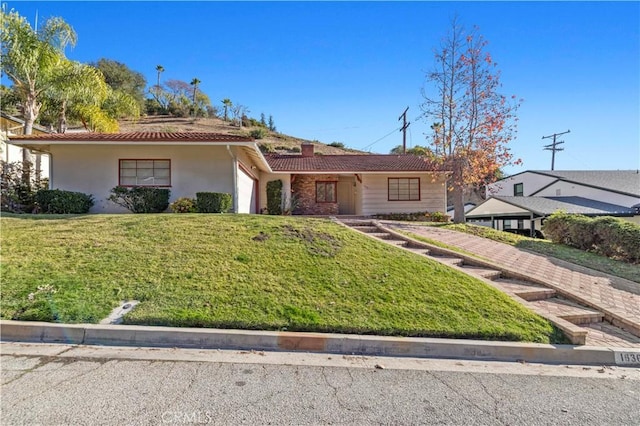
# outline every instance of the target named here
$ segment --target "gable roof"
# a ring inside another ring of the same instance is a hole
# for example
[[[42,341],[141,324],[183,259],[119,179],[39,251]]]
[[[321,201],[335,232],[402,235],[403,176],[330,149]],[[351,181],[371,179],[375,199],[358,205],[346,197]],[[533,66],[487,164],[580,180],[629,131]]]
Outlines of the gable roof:
[[[339,155],[316,155],[312,156],[271,154],[264,156],[274,172],[295,172],[300,173],[339,172],[429,172],[442,171],[437,166],[421,157],[412,155],[355,155],[351,154]]]
[[[525,173],[533,173],[557,179],[539,189],[530,195],[534,195],[554,184],[558,181],[564,181],[632,196],[640,197],[640,170],[571,170],[567,171],[529,170],[507,177],[501,180],[506,180]]]
[[[570,214],[580,214],[589,216],[600,215],[618,215],[629,216],[634,214],[634,209],[631,208],[575,196],[565,197],[542,197],[530,196],[526,197],[516,196],[495,196],[488,198],[498,200],[503,202],[529,211],[539,216],[547,216],[559,210],[565,211]],[[468,212],[467,217],[474,217],[473,211],[481,207],[481,204]],[[487,216],[486,214],[476,216],[481,217]]]

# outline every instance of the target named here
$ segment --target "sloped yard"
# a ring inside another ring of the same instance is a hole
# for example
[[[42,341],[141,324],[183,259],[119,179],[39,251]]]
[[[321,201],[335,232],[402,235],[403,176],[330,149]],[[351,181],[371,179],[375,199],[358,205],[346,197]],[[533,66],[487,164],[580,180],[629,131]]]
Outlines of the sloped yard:
[[[0,218],[2,243],[0,316],[4,319],[97,323],[122,301],[134,299],[142,301],[124,320],[131,324],[337,332],[370,334],[471,338],[540,342],[555,342],[556,332],[549,323],[483,283],[439,264],[378,242],[325,220],[305,218],[237,215],[95,215],[78,217],[26,216]]]

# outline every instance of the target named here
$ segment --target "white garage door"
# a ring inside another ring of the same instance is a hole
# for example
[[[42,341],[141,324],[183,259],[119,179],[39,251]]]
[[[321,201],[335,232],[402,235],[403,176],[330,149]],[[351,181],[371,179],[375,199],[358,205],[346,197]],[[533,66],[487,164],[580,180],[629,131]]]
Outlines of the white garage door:
[[[249,175],[240,168],[238,168],[238,174],[237,172],[238,180],[238,213],[256,213],[256,200],[257,182]]]

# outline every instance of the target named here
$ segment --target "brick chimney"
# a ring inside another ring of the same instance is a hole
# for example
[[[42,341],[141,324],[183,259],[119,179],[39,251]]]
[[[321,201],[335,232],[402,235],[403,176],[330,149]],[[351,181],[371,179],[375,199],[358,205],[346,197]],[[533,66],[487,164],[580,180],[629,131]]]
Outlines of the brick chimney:
[[[301,146],[301,151],[302,157],[313,157],[314,155],[314,145],[311,143],[302,143]]]

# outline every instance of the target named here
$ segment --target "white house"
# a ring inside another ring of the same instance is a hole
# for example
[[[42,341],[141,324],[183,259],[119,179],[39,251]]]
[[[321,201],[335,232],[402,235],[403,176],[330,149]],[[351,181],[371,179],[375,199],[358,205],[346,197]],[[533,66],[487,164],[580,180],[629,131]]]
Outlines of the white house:
[[[487,186],[487,194],[490,198],[467,213],[466,217],[469,222],[473,222],[504,230],[516,230],[522,233],[540,231],[544,218],[556,211],[561,210],[566,212],[591,216],[618,216],[640,224],[640,172],[636,170],[612,170],[604,171],[592,170],[590,171],[526,171],[506,178]]]
[[[446,208],[446,173],[420,157],[409,155],[315,155],[312,144],[303,144],[301,153],[294,155],[263,155],[255,141],[249,137],[203,133],[121,133],[116,134],[76,133],[10,137],[10,142],[15,145],[48,153],[51,157],[50,188],[82,192],[93,195],[95,202],[92,212],[108,213],[125,212],[122,208],[107,200],[114,186],[151,186],[171,188],[171,201],[183,197],[194,198],[197,192],[224,192],[232,194],[234,213],[259,213],[267,206],[266,187],[269,181],[281,179],[285,201],[295,197],[297,206],[293,213],[317,215],[368,215],[385,213],[444,212]]]

